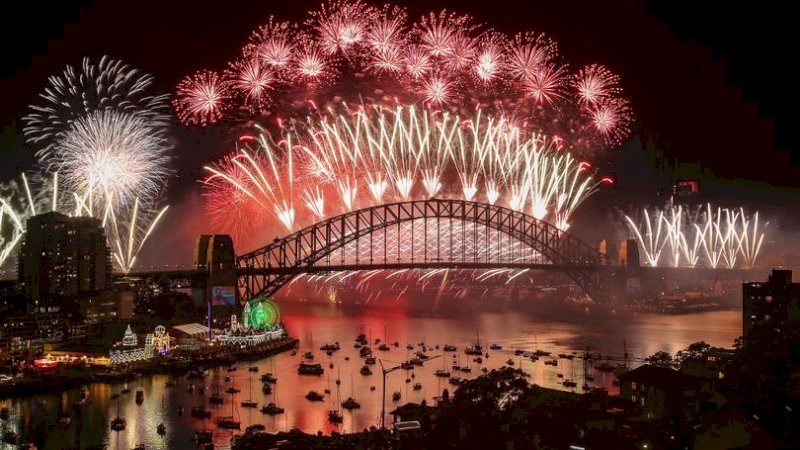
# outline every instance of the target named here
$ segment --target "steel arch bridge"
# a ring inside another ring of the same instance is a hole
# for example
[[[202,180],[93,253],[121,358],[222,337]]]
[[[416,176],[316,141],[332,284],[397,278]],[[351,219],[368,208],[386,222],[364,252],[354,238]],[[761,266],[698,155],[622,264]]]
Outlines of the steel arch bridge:
[[[610,266],[608,257],[568,233],[561,232],[554,226],[525,214],[499,206],[461,200],[430,199],[378,205],[350,212],[316,223],[237,258],[238,289],[243,299],[272,295],[296,276],[306,273],[361,270],[418,268],[470,268],[549,269],[564,272],[595,301],[605,301],[603,271]]]

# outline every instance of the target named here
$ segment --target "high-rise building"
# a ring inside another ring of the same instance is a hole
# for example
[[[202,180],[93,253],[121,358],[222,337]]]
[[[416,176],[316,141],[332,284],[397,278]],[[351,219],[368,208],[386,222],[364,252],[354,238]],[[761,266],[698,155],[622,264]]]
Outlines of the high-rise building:
[[[754,327],[768,324],[773,327],[779,332],[787,326],[796,326],[800,321],[800,283],[792,283],[792,270],[777,270],[773,269],[772,273],[768,278],[767,282],[749,282],[743,283],[743,336],[746,343]]]
[[[194,251],[194,267],[199,270],[208,272],[208,286],[201,286],[204,290],[204,299],[210,295],[213,305],[234,305],[236,301],[236,258],[232,238],[227,235],[202,235],[198,237]]]
[[[109,286],[111,274],[111,256],[100,220],[90,217],[71,217],[55,212],[49,212],[28,218],[27,227],[20,249],[18,261],[18,277],[32,312],[52,312],[70,304],[82,294],[95,293]]]

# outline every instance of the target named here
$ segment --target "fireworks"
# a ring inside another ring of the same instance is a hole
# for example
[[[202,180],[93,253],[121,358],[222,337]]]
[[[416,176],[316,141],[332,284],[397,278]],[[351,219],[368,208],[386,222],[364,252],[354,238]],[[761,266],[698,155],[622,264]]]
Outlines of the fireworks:
[[[41,161],[48,164],[60,138],[70,129],[75,121],[92,112],[103,110],[116,110],[138,118],[155,127],[165,127],[169,122],[167,95],[154,95],[149,93],[153,80],[150,75],[143,74],[120,61],[103,57],[98,64],[92,64],[89,58],[85,58],[80,70],[68,65],[61,75],[49,77],[49,84],[40,96],[44,103],[30,106],[31,112],[22,118],[24,135],[28,141],[38,147],[37,154]]]
[[[101,219],[113,259],[118,269],[126,273],[132,268],[140,251],[168,207],[158,210],[143,210],[137,197],[133,199],[133,205],[126,217],[117,217],[117,208],[109,198],[96,202],[104,204],[102,208],[90,204],[89,195],[59,188],[59,173],[54,173],[51,178],[45,178],[35,175],[31,178],[22,173],[20,184],[12,182],[0,187],[0,194],[0,268],[13,253],[25,232],[28,218],[45,212],[54,211],[71,216],[92,216]]]
[[[464,120],[457,114],[407,106],[392,108],[362,106],[339,115],[331,110],[284,129],[278,145],[259,127],[258,136],[241,139],[238,150],[207,169],[211,174],[205,181],[211,220],[239,237],[269,218],[276,219],[288,230],[296,229],[298,217],[306,223],[392,199],[405,200],[417,198],[446,197],[497,203],[554,223],[561,231],[570,228],[570,217],[579,205],[608,179],[595,180],[588,165],[553,147],[552,141],[542,136],[524,133],[506,119],[477,112],[471,120]]]
[[[206,70],[185,78],[179,85],[175,108],[181,121],[202,126],[227,119],[239,121],[241,117],[231,113],[247,108],[255,112],[270,110],[302,115],[293,105],[299,94],[322,106],[343,97],[348,101],[375,94],[411,103],[424,103],[459,111],[494,108],[499,113],[510,111],[533,132],[564,137],[574,153],[593,153],[600,149],[622,144],[630,132],[631,110],[622,93],[619,76],[598,63],[574,70],[559,56],[557,43],[542,33],[523,32],[510,37],[484,26],[478,26],[471,17],[447,10],[425,14],[415,21],[410,20],[405,9],[390,5],[378,9],[357,0],[333,0],[325,3],[302,24],[279,22],[273,18],[253,33],[243,50],[241,59],[229,64],[233,68],[220,75]]]
[[[91,113],[76,120],[57,145],[51,163],[61,174],[65,187],[72,191],[85,193],[98,200],[112,199],[118,207],[130,207],[135,197],[150,202],[158,196],[168,172],[165,168],[169,159],[168,152],[170,148],[165,137],[155,132],[143,119],[119,111],[106,110]]]
[[[673,267],[704,265],[713,268],[723,267],[732,268],[739,266],[750,268],[755,265],[764,237],[764,232],[760,230],[758,213],[749,216],[743,208],[735,209],[714,208],[709,203],[703,208],[694,209],[670,203],[664,210],[652,209],[644,209],[639,221],[625,215],[626,223],[638,245],[640,253],[648,266],[655,267],[661,265],[664,252],[668,255],[665,262]]]

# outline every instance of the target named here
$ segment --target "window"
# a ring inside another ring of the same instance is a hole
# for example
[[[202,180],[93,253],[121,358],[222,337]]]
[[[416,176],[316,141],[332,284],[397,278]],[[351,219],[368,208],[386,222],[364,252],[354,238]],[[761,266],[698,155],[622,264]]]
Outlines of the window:
[[[631,388],[632,390],[636,390],[637,388],[637,384],[636,382],[632,382],[631,384]]]

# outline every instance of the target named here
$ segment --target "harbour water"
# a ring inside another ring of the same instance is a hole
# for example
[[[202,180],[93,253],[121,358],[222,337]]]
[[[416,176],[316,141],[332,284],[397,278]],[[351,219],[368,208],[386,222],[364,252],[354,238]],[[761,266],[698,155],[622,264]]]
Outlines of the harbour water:
[[[229,448],[231,437],[253,424],[263,424],[269,432],[297,428],[307,432],[354,432],[379,424],[382,396],[381,364],[393,368],[409,358],[424,344],[431,359],[413,371],[395,370],[386,376],[386,412],[407,402],[427,401],[430,405],[446,388],[452,393],[456,389],[445,377],[435,377],[435,370],[444,369],[462,378],[476,378],[484,367],[489,370],[512,363],[529,373],[531,382],[562,390],[564,378],[576,381],[575,392],[582,392],[585,381],[582,355],[584,351],[612,357],[612,364],[623,363],[625,349],[633,366],[637,359],[661,350],[673,353],[700,339],[712,344],[729,347],[741,331],[741,311],[717,311],[685,315],[566,313],[452,311],[433,314],[388,306],[381,308],[345,306],[334,304],[285,304],[281,316],[290,334],[301,339],[297,355],[286,353],[254,362],[241,362],[233,372],[224,367],[210,369],[204,380],[159,375],[137,379],[126,386],[101,384],[88,385],[88,397],[82,403],[79,389],[27,398],[0,400],[0,406],[9,408],[10,418],[2,421],[2,429],[16,430],[24,441],[32,441],[42,449],[87,448],[131,449],[143,443],[146,449],[195,447],[192,438],[196,430],[213,430],[215,448]],[[362,332],[368,336],[379,363],[371,366],[372,375],[360,374],[364,362],[354,345],[354,338]],[[546,357],[534,362],[513,354],[515,349],[548,351],[555,355],[576,353],[574,360],[558,359],[558,366],[545,365]],[[321,376],[300,376],[296,371],[304,352],[314,352],[314,362],[321,363],[326,372]],[[613,374],[589,368],[590,386],[603,387],[614,393]],[[480,365],[464,352],[464,348],[479,339],[487,354]],[[214,418],[232,415],[241,422],[241,431],[216,428]],[[261,375],[270,372],[279,378],[270,395],[262,393]],[[260,413],[260,406],[272,401],[285,409],[285,414],[270,416]],[[210,419],[191,418],[190,411],[193,406],[205,406],[213,412]],[[128,421],[124,431],[111,431],[109,423],[118,413]],[[327,422],[327,414],[330,409],[341,409],[344,422],[335,426]],[[360,409],[342,411],[340,403],[352,395],[361,405]],[[339,341],[342,349],[328,356],[319,346]],[[312,389],[326,396],[322,402],[311,402],[304,397]],[[209,405],[207,397],[219,391],[224,400],[221,405]],[[257,401],[259,408],[244,408],[239,404],[246,399]],[[377,350],[376,339],[390,343],[388,352]],[[134,398],[138,388],[144,391],[144,401],[138,405]],[[444,343],[458,346],[458,352],[442,352]],[[453,372],[452,365],[468,366],[472,372]],[[125,387],[132,391],[112,401],[111,397]],[[167,427],[163,437],[156,432],[160,422]],[[232,385],[241,391],[232,395],[225,392]],[[400,401],[392,401],[393,392],[400,392]],[[492,343],[503,346],[500,350],[489,350]],[[248,370],[250,366],[258,366],[258,373]],[[205,395],[199,395],[200,387],[205,387]],[[194,392],[188,392],[194,382]]]

